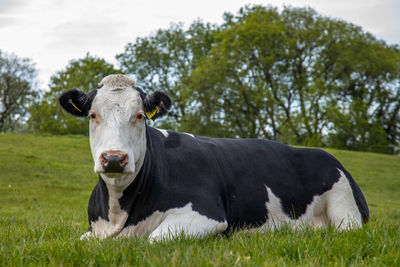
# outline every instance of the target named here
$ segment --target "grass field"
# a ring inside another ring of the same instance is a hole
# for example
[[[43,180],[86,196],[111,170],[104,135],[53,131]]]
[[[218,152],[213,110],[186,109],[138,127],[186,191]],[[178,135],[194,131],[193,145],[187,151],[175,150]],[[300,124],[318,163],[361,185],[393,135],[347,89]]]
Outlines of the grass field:
[[[201,240],[181,238],[168,242],[150,244],[144,239],[115,239],[80,241],[79,237],[88,227],[86,210],[89,197],[98,177],[94,174],[87,136],[47,136],[0,134],[0,266],[61,265],[109,266],[116,265],[139,266],[292,266],[339,265],[400,266],[400,157],[368,153],[361,153],[326,149],[338,158],[359,184],[365,195],[370,208],[370,222],[360,230],[340,233],[332,229],[294,231],[287,228],[271,233],[263,233],[237,232],[228,237],[222,236],[211,237]]]

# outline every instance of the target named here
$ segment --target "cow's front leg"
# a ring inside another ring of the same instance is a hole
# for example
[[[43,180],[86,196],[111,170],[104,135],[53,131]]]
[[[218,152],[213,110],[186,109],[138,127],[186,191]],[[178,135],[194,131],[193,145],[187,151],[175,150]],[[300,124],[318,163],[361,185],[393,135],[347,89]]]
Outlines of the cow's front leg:
[[[226,221],[221,222],[211,219],[196,212],[185,215],[168,215],[162,223],[150,234],[149,239],[152,242],[162,240],[169,240],[182,234],[189,237],[197,237],[201,238],[209,234],[213,234],[222,232],[226,230],[228,225]]]

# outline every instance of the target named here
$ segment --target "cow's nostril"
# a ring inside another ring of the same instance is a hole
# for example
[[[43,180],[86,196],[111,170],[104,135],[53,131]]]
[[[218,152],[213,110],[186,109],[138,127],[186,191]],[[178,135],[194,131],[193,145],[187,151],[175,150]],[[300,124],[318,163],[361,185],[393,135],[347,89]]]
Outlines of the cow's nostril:
[[[107,158],[107,154],[105,153],[104,153],[100,156],[100,161],[101,165],[105,166],[105,164],[106,166],[108,162],[106,158]]]
[[[125,153],[122,157],[122,159],[120,163],[122,164],[120,165],[126,165],[128,162],[128,155],[126,154]]]

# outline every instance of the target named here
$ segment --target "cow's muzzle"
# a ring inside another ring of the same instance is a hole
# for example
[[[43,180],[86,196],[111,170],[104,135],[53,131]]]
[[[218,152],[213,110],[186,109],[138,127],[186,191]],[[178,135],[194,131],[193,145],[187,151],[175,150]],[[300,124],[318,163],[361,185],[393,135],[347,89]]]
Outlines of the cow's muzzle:
[[[123,151],[115,150],[104,151],[100,156],[100,162],[102,166],[105,173],[120,173],[124,172],[125,167],[128,163],[129,158],[127,154],[122,152]]]

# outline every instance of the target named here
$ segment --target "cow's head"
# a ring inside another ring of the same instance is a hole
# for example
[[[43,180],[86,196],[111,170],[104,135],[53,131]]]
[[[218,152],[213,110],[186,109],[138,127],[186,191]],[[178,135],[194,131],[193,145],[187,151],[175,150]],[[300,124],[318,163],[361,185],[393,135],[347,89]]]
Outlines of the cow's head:
[[[126,76],[117,74],[105,77],[100,83],[98,88],[93,90],[87,94],[78,90],[71,90],[64,93],[59,99],[60,105],[69,113],[75,116],[82,117],[88,117],[90,121],[90,125],[89,129],[91,150],[94,162],[94,171],[100,174],[106,182],[115,183],[118,179],[123,185],[125,180],[132,180],[138,172],[143,162],[146,150],[146,126],[145,119],[150,116],[153,120],[166,114],[171,104],[170,98],[160,91],[156,91],[150,94],[145,94],[141,89],[137,88],[132,80]]]

